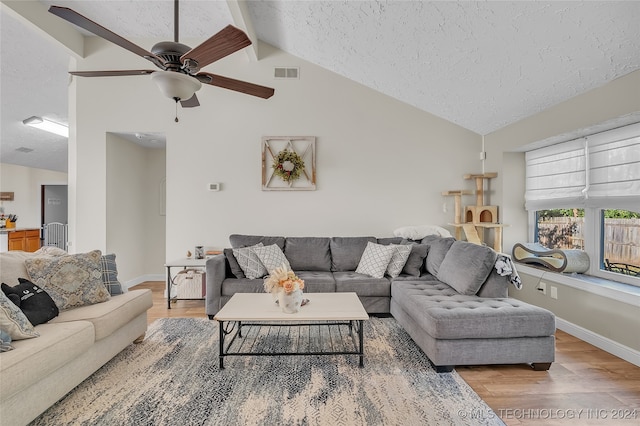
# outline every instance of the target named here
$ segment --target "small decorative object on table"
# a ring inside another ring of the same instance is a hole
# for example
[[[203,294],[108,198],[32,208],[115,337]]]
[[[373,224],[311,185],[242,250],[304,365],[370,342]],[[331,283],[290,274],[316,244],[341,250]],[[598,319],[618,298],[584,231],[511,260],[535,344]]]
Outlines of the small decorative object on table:
[[[204,259],[205,255],[204,254],[204,250],[203,246],[196,246],[195,249],[195,259]]]
[[[270,292],[281,308],[284,313],[297,313],[303,304],[303,295],[304,281],[297,277],[294,272],[290,270],[283,264],[281,267],[275,268],[269,276],[264,279],[264,285],[265,291]]]

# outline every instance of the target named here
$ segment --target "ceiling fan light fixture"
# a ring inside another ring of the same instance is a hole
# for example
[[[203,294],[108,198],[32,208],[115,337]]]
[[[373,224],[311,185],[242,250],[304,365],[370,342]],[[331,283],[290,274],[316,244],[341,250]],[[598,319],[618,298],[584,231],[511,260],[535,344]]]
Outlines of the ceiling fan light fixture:
[[[41,117],[33,116],[23,120],[23,124],[32,127],[52,133],[61,136],[68,138],[69,134],[68,126],[63,124],[52,121]]]
[[[202,84],[196,78],[174,71],[156,71],[151,74],[151,78],[156,84],[162,93],[167,97],[176,100],[188,100],[201,88]]]

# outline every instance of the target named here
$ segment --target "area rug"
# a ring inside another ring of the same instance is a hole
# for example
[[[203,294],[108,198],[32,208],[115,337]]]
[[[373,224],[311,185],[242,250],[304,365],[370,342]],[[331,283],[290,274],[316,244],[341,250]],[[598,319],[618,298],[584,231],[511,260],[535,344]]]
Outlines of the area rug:
[[[218,368],[218,327],[216,321],[190,318],[170,318],[157,320],[150,325],[144,341],[136,345],[131,345],[34,421],[35,425],[350,425],[503,425],[503,423],[456,372],[437,374],[428,359],[393,318],[373,318],[365,322],[365,367],[359,368],[357,355],[337,356],[226,357],[224,371]]]

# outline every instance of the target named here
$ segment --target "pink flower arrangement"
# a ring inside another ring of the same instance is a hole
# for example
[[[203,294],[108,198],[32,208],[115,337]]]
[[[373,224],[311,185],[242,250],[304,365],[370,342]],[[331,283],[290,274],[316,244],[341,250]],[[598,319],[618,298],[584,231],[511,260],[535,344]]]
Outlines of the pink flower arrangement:
[[[266,292],[276,293],[283,290],[287,295],[298,289],[301,290],[304,288],[304,281],[297,277],[294,272],[290,270],[284,265],[273,270],[272,272],[264,281],[264,288]]]

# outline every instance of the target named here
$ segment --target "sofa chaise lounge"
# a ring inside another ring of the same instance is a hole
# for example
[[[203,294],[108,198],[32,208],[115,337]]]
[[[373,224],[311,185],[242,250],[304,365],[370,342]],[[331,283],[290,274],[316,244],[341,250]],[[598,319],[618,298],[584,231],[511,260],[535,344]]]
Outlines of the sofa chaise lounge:
[[[235,256],[241,249],[276,246],[281,250],[294,272],[305,281],[305,292],[355,292],[369,314],[392,314],[429,358],[440,373],[450,371],[457,365],[518,364],[526,363],[538,370],[547,370],[554,360],[555,344],[555,316],[548,310],[508,297],[508,287],[518,274],[503,273],[504,257],[488,247],[438,236],[428,236],[419,241],[411,241],[400,238],[352,237],[290,237],[241,235],[230,235],[230,248],[206,261],[206,313],[211,319],[235,293],[263,292],[263,279],[254,275],[248,279]],[[356,272],[369,245],[411,245],[410,254],[399,275],[392,277],[386,275],[379,278]]]

